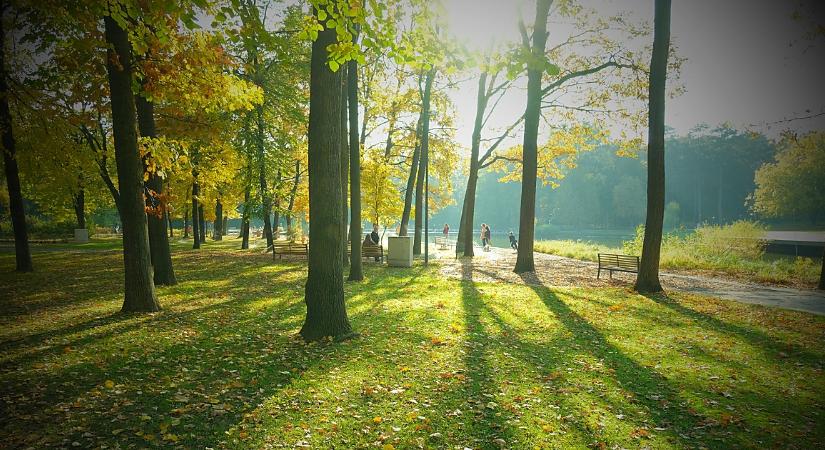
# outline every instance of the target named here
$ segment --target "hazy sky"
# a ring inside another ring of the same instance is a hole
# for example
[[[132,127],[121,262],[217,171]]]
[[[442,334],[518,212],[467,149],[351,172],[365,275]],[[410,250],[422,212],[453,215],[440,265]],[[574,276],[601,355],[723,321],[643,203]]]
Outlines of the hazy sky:
[[[814,119],[767,125],[787,118],[825,112],[825,91],[823,87],[825,60],[825,39],[820,38],[814,47],[811,41],[799,42],[804,28],[790,17],[797,2],[776,0],[672,0],[672,41],[686,60],[682,68],[681,81],[688,91],[668,102],[666,108],[666,123],[682,134],[702,122],[714,125],[728,121],[739,127],[749,127],[775,135],[781,130],[789,127],[800,130],[825,129],[825,115]],[[486,47],[491,40],[510,41],[519,39],[517,24],[520,10],[527,24],[533,23],[536,0],[444,0],[447,11],[447,20],[453,33],[478,49]],[[453,94],[458,114],[458,137],[463,145],[469,145],[475,111],[476,80],[463,83]],[[628,11],[636,18],[652,22],[653,0],[583,0],[588,5],[604,12]],[[525,94],[523,89],[513,89],[499,106],[489,126],[503,127],[524,111]],[[553,24],[549,28],[553,40]]]

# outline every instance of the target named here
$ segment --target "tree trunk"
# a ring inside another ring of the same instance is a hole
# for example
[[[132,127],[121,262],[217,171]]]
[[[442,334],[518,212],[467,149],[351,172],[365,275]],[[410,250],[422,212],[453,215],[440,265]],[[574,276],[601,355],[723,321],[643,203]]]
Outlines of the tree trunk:
[[[192,221],[193,243],[193,249],[200,249],[201,238],[200,227],[201,226],[198,213],[199,209],[199,201],[198,197],[200,193],[199,190],[199,184],[197,180],[197,172],[193,172],[194,180],[192,190]]]
[[[347,65],[341,66],[341,97],[340,120],[341,125],[340,130],[341,135],[340,142],[340,170],[342,218],[341,222],[342,246],[342,260],[344,268],[349,265],[349,260],[347,252],[348,242],[348,194],[349,162],[348,125],[348,114],[347,101],[348,95],[347,84],[348,80],[347,71]]]
[[[667,63],[669,49],[671,0],[655,0],[654,39],[649,79],[649,115],[647,212],[641,261],[635,287],[638,292],[650,293],[662,291],[659,279],[659,269],[660,251],[662,236],[665,195],[665,143],[664,139],[665,125],[665,110]]]
[[[259,167],[259,183],[263,214],[264,226],[263,232],[267,242],[267,249],[273,245],[273,231],[270,217],[272,210],[271,198],[268,191],[266,176],[265,151],[264,144],[264,127],[263,108],[259,105],[256,109],[256,136],[257,152]]]
[[[9,196],[9,202],[15,245],[16,268],[17,272],[29,272],[33,271],[32,259],[28,241],[28,235],[22,193],[19,176],[19,170],[16,158],[15,140],[13,135],[12,120],[8,99],[9,95],[9,89],[7,79],[5,59],[5,29],[4,14],[7,6],[5,0],[0,5],[0,47],[0,129],[2,133],[2,149],[6,179]]]
[[[106,63],[109,85],[115,153],[119,185],[121,219],[123,231],[123,251],[125,271],[125,297],[122,312],[152,312],[160,309],[155,292],[152,272],[143,187],[143,165],[138,152],[136,130],[136,114],[134,98],[132,90],[132,55],[127,33],[110,16],[104,16],[106,42],[111,46],[107,51]]]
[[[420,146],[417,142],[414,148],[412,162],[408,179],[406,185],[404,207],[399,228],[399,236],[407,236],[409,220],[412,207],[412,202],[420,156]],[[420,119],[417,128],[417,135],[420,131]]]
[[[525,112],[525,119],[523,143],[522,179],[520,208],[519,243],[516,264],[514,269],[515,273],[533,272],[534,268],[533,248],[534,244],[536,188],[537,178],[537,151],[538,129],[541,111],[541,81],[544,67],[537,67],[528,65],[527,105]],[[537,0],[536,14],[532,39],[531,52],[534,60],[542,62],[545,58],[545,48],[547,37],[547,21],[551,0]]]
[[[155,285],[164,285],[171,286],[177,283],[173,268],[165,220],[166,206],[161,197],[163,190],[163,180],[155,173],[151,173],[148,180],[144,184],[149,190],[154,191],[160,206],[159,214],[152,213],[147,216],[150,253],[154,274],[153,278]],[[135,97],[139,133],[142,137],[156,138],[157,134],[154,116],[154,104],[141,95]]]
[[[76,224],[78,229],[86,229],[85,210],[85,190],[82,188],[80,188],[77,193],[72,195],[73,199],[73,208],[75,213],[76,219]]]
[[[189,225],[188,221],[189,217],[189,207],[188,204],[185,210],[183,222],[184,236],[182,237],[187,238],[189,237],[189,231],[188,229]]]
[[[295,172],[293,181],[293,185],[290,193],[287,212],[286,217],[287,231],[287,235],[289,239],[293,239],[293,232],[292,228],[293,214],[294,203],[300,178],[300,160],[295,160]]]
[[[222,203],[220,199],[216,199],[215,213],[215,217],[213,233],[213,239],[217,241],[221,241],[223,236],[223,207]]]
[[[421,141],[421,153],[415,192],[415,203],[416,207],[415,216],[415,225],[413,245],[413,255],[421,255],[422,235],[422,230],[425,214],[424,201],[423,197],[427,171],[428,155],[430,108],[430,100],[433,80],[435,75],[435,68],[427,72],[425,83],[425,87],[422,100],[422,121],[420,143]]]
[[[358,68],[356,60],[351,60],[348,64],[348,81],[347,85],[349,126],[349,152],[351,205],[350,210],[351,217],[350,224],[351,256],[348,281],[363,281],[363,273],[361,251],[361,198],[360,165],[361,159],[358,126]]]
[[[198,209],[198,219],[200,224],[199,227],[199,235],[201,244],[206,242],[206,224],[204,212],[204,207],[202,202],[199,202]]]
[[[481,131],[488,98],[486,94],[488,72],[483,72],[480,76],[478,85],[477,108],[471,145],[470,168],[464,199],[456,244],[456,255],[459,256],[463,251],[463,256],[474,257],[473,241],[474,211],[479,164]]]
[[[330,336],[336,339],[345,339],[353,334],[347,315],[344,298],[341,234],[342,211],[340,207],[341,189],[340,155],[341,119],[341,72],[332,72],[326,65],[328,56],[327,47],[336,42],[336,30],[324,28],[312,44],[310,88],[310,107],[308,137],[309,209],[310,216],[309,231],[310,241],[308,259],[308,273],[305,290],[307,313],[300,334],[307,341],[314,341]]]

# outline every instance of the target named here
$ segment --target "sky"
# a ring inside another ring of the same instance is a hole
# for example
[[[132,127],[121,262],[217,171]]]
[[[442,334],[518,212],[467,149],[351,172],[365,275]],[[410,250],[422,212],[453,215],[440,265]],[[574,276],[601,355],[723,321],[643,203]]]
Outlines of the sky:
[[[682,67],[680,80],[687,91],[666,103],[666,123],[682,135],[703,122],[714,126],[728,121],[739,129],[749,128],[775,137],[787,127],[800,131],[825,130],[825,114],[811,119],[782,122],[789,118],[825,113],[825,90],[823,86],[825,62],[825,37],[819,37],[818,42],[799,40],[805,30],[801,23],[791,18],[798,2],[775,0],[672,0],[672,42],[678,49],[678,54],[687,59]],[[444,0],[449,31],[471,48],[482,50],[493,40],[504,42],[520,39],[517,24],[521,13],[526,23],[532,24],[535,11],[535,0]],[[457,109],[458,140],[465,146],[469,145],[475,111],[477,80],[471,79],[462,83],[451,94]],[[583,0],[584,4],[607,14],[625,10],[634,18],[652,23],[654,0]],[[488,124],[492,128],[503,128],[524,111],[526,96],[523,87],[518,86],[507,94]],[[815,12],[806,16],[822,23],[822,4]],[[552,42],[554,29],[552,18],[548,28]]]

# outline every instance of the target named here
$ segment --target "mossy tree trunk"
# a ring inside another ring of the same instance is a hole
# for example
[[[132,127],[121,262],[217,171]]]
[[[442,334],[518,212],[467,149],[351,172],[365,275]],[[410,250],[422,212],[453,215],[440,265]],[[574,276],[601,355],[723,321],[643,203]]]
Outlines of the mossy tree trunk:
[[[662,291],[659,276],[659,268],[665,201],[665,110],[667,62],[669,49],[671,0],[655,0],[654,39],[649,78],[649,105],[648,162],[647,211],[641,260],[635,288],[639,292],[650,293]]]
[[[327,65],[327,47],[336,42],[335,30],[324,28],[313,43],[311,61],[309,130],[308,135],[309,211],[310,218],[309,233],[308,275],[305,287],[306,318],[299,334],[307,341],[313,341],[328,337],[343,339],[351,335],[352,331],[347,315],[344,297],[341,234],[342,210],[340,206],[341,192],[340,167],[341,109],[341,73],[331,71]]]
[[[112,124],[120,197],[120,211],[123,230],[123,251],[125,272],[125,297],[122,312],[152,312],[160,309],[156,296],[152,273],[144,196],[143,173],[143,164],[140,158],[137,146],[135,101],[132,89],[132,55],[127,33],[109,16],[104,16],[105,38],[110,47],[107,51],[106,64],[109,84],[112,115]]]

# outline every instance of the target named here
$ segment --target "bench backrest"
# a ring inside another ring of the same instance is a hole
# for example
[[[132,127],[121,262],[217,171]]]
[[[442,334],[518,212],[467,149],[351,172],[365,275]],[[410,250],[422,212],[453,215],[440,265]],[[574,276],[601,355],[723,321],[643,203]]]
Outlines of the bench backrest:
[[[599,266],[606,267],[618,267],[624,269],[638,270],[639,266],[639,257],[637,256],[613,254],[609,254],[599,253],[598,256],[599,262]]]
[[[383,255],[383,245],[362,245],[362,256],[379,256]]]

